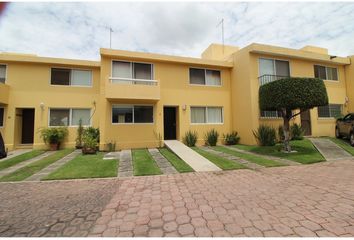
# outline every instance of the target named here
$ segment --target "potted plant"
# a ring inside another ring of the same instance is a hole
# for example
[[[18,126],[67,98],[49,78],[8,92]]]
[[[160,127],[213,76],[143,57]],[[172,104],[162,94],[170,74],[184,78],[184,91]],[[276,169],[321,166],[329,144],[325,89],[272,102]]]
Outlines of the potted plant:
[[[79,125],[77,131],[76,145],[76,149],[81,149],[82,147],[82,138],[84,130],[84,129],[82,125],[82,121],[80,118],[79,123]]]
[[[82,153],[85,154],[94,154],[98,151],[99,135],[99,129],[97,128],[90,127],[85,129],[84,128],[83,135],[83,139],[82,137],[83,142]]]
[[[40,133],[41,137],[46,144],[49,144],[51,152],[59,149],[61,143],[67,135],[68,133],[68,131],[66,127],[52,127],[48,128],[42,128],[40,131]]]

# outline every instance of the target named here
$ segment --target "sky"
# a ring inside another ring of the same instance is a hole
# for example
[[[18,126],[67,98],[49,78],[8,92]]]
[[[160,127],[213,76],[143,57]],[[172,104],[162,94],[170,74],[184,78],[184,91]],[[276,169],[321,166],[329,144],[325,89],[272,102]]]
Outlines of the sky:
[[[9,3],[0,17],[0,52],[14,52],[35,54],[43,56],[82,59],[99,60],[99,48],[110,48],[109,28],[113,28],[112,39],[112,48],[117,49],[196,57],[200,57],[201,53],[212,43],[222,43],[222,33],[221,26],[216,26],[224,18],[225,44],[244,47],[254,42],[293,48],[300,48],[306,45],[313,45],[328,48],[330,54],[340,56],[354,55],[354,3],[348,2],[295,2],[291,3],[253,2],[165,2],[148,2],[72,3],[28,3]]]

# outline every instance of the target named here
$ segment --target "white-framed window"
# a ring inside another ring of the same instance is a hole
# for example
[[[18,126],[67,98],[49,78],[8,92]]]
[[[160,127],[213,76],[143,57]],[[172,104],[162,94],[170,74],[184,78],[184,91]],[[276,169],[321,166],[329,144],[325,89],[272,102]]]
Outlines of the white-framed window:
[[[80,118],[83,126],[90,126],[91,124],[91,109],[81,108],[50,108],[49,111],[49,126],[78,126],[79,124]]]
[[[0,127],[3,127],[4,125],[4,108],[2,107],[0,107]]]
[[[153,106],[151,105],[113,105],[112,108],[112,124],[117,124],[136,123],[153,123],[154,121]]]
[[[219,124],[223,123],[223,108],[221,107],[204,107],[196,106],[192,106],[190,107],[191,113],[191,123],[194,124]]]
[[[147,63],[130,62],[122,61],[114,61],[116,60],[112,61],[112,77],[116,78],[129,79],[154,80],[153,79],[153,64]]]
[[[195,68],[189,68],[189,72],[190,84],[197,85],[216,86],[221,86],[221,72],[218,70],[203,69]]]
[[[51,68],[51,85],[57,85],[78,86],[92,86],[92,71],[90,70],[75,69],[59,68]]]
[[[6,81],[7,70],[7,66],[2,64],[0,64],[0,83],[5,83]]]
[[[328,104],[330,105],[322,106],[318,107],[318,117],[321,118],[335,118],[341,116],[342,112],[342,104]]]
[[[260,85],[263,85],[270,82],[281,79],[285,77],[289,77],[290,75],[290,70],[289,61],[284,60],[280,60],[263,58],[259,58],[259,77]]]
[[[314,72],[315,78],[318,78],[323,80],[327,80],[338,81],[338,69],[333,67],[329,67],[318,65],[314,65]]]
[[[279,111],[273,110],[275,111],[267,111],[261,110],[260,113],[260,117],[263,118],[280,118],[282,117],[282,113]]]

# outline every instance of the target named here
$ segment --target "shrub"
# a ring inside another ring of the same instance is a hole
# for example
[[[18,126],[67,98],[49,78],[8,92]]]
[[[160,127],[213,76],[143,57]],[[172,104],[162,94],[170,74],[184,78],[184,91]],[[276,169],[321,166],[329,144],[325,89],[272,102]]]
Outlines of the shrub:
[[[66,127],[52,127],[48,128],[42,128],[40,131],[40,135],[44,142],[48,144],[60,144],[68,134],[68,131]]]
[[[100,133],[99,128],[89,127],[85,129],[83,133],[84,135],[89,136],[97,140],[98,144],[100,141]]]
[[[260,125],[257,130],[258,131],[253,131],[253,133],[257,141],[260,146],[274,146],[276,143],[276,131],[273,127],[265,125]]]
[[[82,125],[82,121],[80,118],[79,123],[79,125],[77,131],[76,146],[77,150],[78,149],[82,148],[82,137],[84,129]]]
[[[190,131],[190,130],[186,132],[183,138],[183,140],[184,144],[185,144],[190,147],[194,147],[197,141],[197,132],[193,131]]]
[[[301,126],[295,123],[296,124],[293,124],[290,128],[291,140],[302,140],[304,135],[304,131]]]
[[[216,146],[218,140],[219,134],[215,129],[213,129],[209,131],[205,134],[205,141],[206,145],[212,146]]]
[[[283,142],[285,138],[284,133],[284,129],[282,125],[279,125],[278,130],[278,137],[280,142]]]
[[[97,128],[89,127],[85,129],[84,128],[82,140],[83,140],[83,145],[82,152],[85,154],[91,154],[96,153],[97,149],[98,151],[99,135],[99,129]]]
[[[234,145],[238,144],[238,143],[240,139],[239,135],[238,137],[238,132],[234,131],[233,131],[229,134],[223,135],[224,139],[225,146],[226,145]]]

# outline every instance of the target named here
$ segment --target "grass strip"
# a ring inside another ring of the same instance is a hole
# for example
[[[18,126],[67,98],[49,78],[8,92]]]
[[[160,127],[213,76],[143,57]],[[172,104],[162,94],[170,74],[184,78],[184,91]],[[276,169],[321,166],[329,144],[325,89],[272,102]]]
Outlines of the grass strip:
[[[157,175],[162,174],[161,170],[160,169],[157,165],[157,164],[150,154],[147,149],[134,149],[136,150],[132,150],[133,163],[134,171],[134,175],[136,176]]]
[[[45,152],[42,150],[32,150],[32,151],[24,153],[20,155],[14,157],[7,160],[1,161],[0,164],[0,170],[2,170],[13,166],[24,161],[31,159],[38,156]]]
[[[175,154],[173,152],[166,148],[160,148],[159,150],[162,155],[174,166],[177,171],[181,173],[188,172],[193,172],[194,170],[185,162],[181,159]]]

